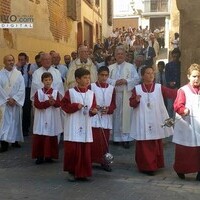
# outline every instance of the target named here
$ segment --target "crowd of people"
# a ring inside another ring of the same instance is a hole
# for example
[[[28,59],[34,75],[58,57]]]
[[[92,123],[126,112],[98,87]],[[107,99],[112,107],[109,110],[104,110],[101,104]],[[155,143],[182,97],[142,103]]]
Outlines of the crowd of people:
[[[200,119],[199,112],[200,68],[199,64],[193,64],[189,67],[187,76],[189,80],[188,84],[180,88],[180,72],[181,64],[179,59],[182,54],[177,46],[171,53],[172,60],[165,65],[164,61],[159,61],[156,67],[156,60],[159,54],[160,47],[155,34],[150,31],[147,26],[144,30],[140,29],[116,29],[103,43],[99,39],[92,50],[86,42],[78,47],[78,52],[74,51],[69,55],[64,56],[64,64],[60,64],[61,58],[59,53],[52,50],[48,53],[40,51],[35,57],[35,63],[30,65],[28,55],[23,52],[19,53],[17,63],[12,55],[6,55],[3,59],[4,67],[0,72],[0,128],[1,154],[9,149],[9,143],[15,148],[20,148],[25,136],[32,134],[32,157],[37,165],[46,162],[50,163],[59,158],[59,143],[63,133],[64,149],[64,171],[68,172],[68,181],[87,180],[92,174],[92,163],[99,163],[104,171],[112,172],[111,164],[105,156],[109,151],[110,140],[115,145],[121,145],[125,149],[130,148],[130,142],[135,140],[135,160],[139,171],[148,175],[154,175],[157,170],[164,167],[164,156],[162,139],[173,135],[173,141],[176,145],[174,168],[179,178],[185,179],[185,174],[197,172],[196,180],[200,181],[200,152],[199,123]],[[183,159],[188,152],[192,155],[189,159]],[[172,119],[172,126],[166,123],[166,119]],[[177,41],[177,34],[174,39]]]

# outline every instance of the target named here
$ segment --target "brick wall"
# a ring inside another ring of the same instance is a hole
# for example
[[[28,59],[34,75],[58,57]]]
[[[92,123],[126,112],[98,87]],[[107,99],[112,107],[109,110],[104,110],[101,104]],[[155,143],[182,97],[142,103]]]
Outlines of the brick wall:
[[[68,41],[72,27],[70,22],[68,22],[68,18],[66,16],[66,10],[67,10],[65,6],[67,6],[66,3],[66,1],[62,0],[57,1],[53,0],[47,0],[48,4],[49,13],[50,29],[55,40],[55,41],[59,42],[57,41],[64,39],[64,41]]]
[[[30,58],[30,62],[34,62],[34,58],[37,53],[42,50],[43,51],[48,52],[53,49],[61,54],[62,59],[65,54],[69,54],[77,48],[76,35],[76,22],[67,17],[66,8],[67,4],[67,0],[30,0],[26,1],[22,4],[17,1],[5,0],[0,0],[0,15],[32,15],[34,18],[33,29],[0,29],[0,67],[2,64],[2,59],[4,55],[12,53],[16,58],[19,52],[23,51],[27,53]]]
[[[4,16],[4,15],[6,16],[7,15],[8,17],[11,13],[11,0],[1,0],[0,3],[0,14]],[[14,44],[13,39],[13,37],[9,30],[10,29],[3,29],[3,36],[6,41],[7,44],[9,48],[13,48]]]

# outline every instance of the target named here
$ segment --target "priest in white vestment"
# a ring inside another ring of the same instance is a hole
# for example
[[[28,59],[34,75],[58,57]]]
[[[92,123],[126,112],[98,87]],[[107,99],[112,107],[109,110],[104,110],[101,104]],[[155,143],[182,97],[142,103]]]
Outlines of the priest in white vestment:
[[[17,143],[19,142],[23,142],[22,125],[22,107],[24,103],[25,95],[25,86],[23,76],[22,76],[20,71],[17,70],[14,66],[14,58],[12,55],[8,55],[4,57],[4,63],[5,67],[0,71],[0,137],[1,145],[0,152],[8,151],[8,147],[9,143],[12,143],[12,146],[16,147],[20,147],[21,146]]]
[[[114,86],[115,86],[116,94],[116,110],[114,111],[113,118],[113,142],[123,142],[124,149],[125,148],[129,148],[129,141],[130,141],[134,140],[130,137],[130,123],[131,109],[129,105],[129,99],[131,96],[131,92],[134,87],[134,86],[138,84],[140,80],[137,72],[135,68],[132,64],[125,62],[126,54],[125,50],[122,46],[118,46],[115,51],[115,55],[116,63],[113,64],[109,66],[110,73],[109,76],[109,83]]]
[[[90,79],[91,83],[93,83],[97,81],[97,69],[93,62],[92,61],[89,57],[88,51],[88,47],[83,45],[81,45],[78,50],[78,55],[79,57],[71,63],[67,76],[66,86],[68,89],[76,86],[76,83],[74,74],[76,70],[77,69],[81,67],[82,67],[90,71]]]

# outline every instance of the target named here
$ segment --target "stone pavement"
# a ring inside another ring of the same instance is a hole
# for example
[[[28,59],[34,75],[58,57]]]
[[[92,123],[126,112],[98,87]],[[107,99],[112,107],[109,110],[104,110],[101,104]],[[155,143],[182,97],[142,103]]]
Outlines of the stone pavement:
[[[72,183],[67,181],[67,173],[62,171],[63,149],[63,144],[60,145],[60,159],[52,164],[35,165],[34,160],[31,159],[31,136],[28,137],[25,137],[25,141],[21,149],[16,149],[10,147],[8,152],[0,154],[0,200],[103,200],[109,200],[111,199],[120,200],[194,200],[199,199],[200,193],[200,183],[195,180],[196,174],[189,174],[186,176],[186,180],[180,180],[176,175],[172,168],[174,157],[174,146],[171,142],[171,138],[164,141],[165,157],[165,168],[157,172],[155,176],[149,176],[139,173],[137,170],[134,159],[134,141],[131,145],[131,149],[125,149],[120,146],[116,146],[110,145],[111,151],[115,158],[113,165],[112,164],[113,171],[109,173],[102,170],[96,164],[93,169],[93,176],[91,182],[76,182]]]
[[[155,176],[147,176],[138,172],[136,166],[134,159],[134,141],[132,144],[130,149],[124,149],[120,146],[116,146],[110,145],[111,153],[116,157],[112,166],[113,170],[111,173],[101,170],[99,166],[95,165],[93,169],[93,174],[92,181],[88,182],[78,182],[72,183],[67,181],[67,173],[63,171],[63,147],[61,142],[60,149],[60,159],[54,163],[51,164],[35,165],[34,160],[31,159],[31,136],[25,137],[25,141],[21,149],[15,149],[11,147],[8,152],[0,154],[0,200],[113,200],[196,200],[200,198],[200,182],[195,181],[196,174],[190,174],[186,175],[186,180],[180,180],[173,170],[174,152],[174,144],[171,143],[171,138],[164,140],[165,160],[165,168],[157,172]],[[159,59],[166,59],[167,50],[162,48]],[[186,158],[191,155],[186,155],[185,160]]]

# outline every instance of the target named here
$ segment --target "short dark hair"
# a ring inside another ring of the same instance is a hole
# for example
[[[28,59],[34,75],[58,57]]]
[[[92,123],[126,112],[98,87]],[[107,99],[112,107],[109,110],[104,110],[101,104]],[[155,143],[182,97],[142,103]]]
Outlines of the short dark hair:
[[[24,56],[26,60],[28,58],[27,54],[24,52],[22,52],[18,54],[18,57]]]
[[[151,66],[144,66],[141,70],[141,76],[143,76],[144,75],[146,70],[150,68],[151,69],[153,70],[153,67]]]
[[[98,70],[98,74],[99,74],[104,71],[108,72],[109,75],[109,68],[106,66],[101,66]]]
[[[35,60],[40,59],[41,55],[40,57],[40,54],[38,54],[35,56]]]
[[[176,54],[180,55],[178,56],[181,57],[181,50],[180,52],[179,48],[174,48],[171,53],[171,55]]]
[[[178,34],[177,32],[173,34],[177,37],[179,37],[179,33]]]
[[[50,77],[53,81],[53,77],[51,73],[49,72],[44,72],[41,77],[41,79],[42,83],[45,78],[49,78]]]
[[[164,61],[160,61],[156,64],[159,65],[163,65],[161,66],[165,67],[165,62]]]
[[[75,70],[75,75],[74,73],[75,77],[76,78],[80,78],[85,75],[90,75],[90,71],[82,67],[79,68]]]
[[[105,58],[105,65],[108,66],[108,62],[111,61],[112,58],[116,59],[113,57],[115,56],[109,55]]]
[[[71,54],[71,55],[76,54],[78,53],[76,51],[72,51]]]

